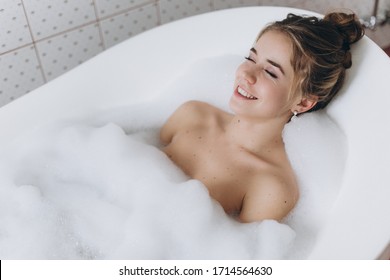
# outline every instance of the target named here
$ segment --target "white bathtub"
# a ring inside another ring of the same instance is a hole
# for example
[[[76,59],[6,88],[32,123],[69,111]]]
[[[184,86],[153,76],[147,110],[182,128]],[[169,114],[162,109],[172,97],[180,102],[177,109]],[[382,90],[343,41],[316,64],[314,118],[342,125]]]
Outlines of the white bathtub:
[[[26,131],[63,118],[79,118],[112,108],[143,102],[148,102],[157,98],[159,93],[187,67],[200,59],[228,55],[245,55],[259,30],[268,22],[284,18],[289,11],[304,15],[310,12],[289,8],[257,7],[221,11],[189,18],[165,25],[137,36],[108,50],[80,66],[23,97],[7,105],[0,109],[0,146],[5,147]],[[340,95],[326,111],[342,130],[345,134],[347,141],[347,158],[339,193],[309,255],[310,259],[374,259],[389,256],[383,253],[390,243],[390,124],[390,116],[388,112],[390,105],[390,61],[383,51],[369,39],[365,38],[353,48],[353,66],[348,75],[345,87]]]

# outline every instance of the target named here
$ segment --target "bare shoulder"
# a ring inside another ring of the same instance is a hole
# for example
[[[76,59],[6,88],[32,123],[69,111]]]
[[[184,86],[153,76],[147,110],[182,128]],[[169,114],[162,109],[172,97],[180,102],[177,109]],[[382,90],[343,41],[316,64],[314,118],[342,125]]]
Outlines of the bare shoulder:
[[[263,174],[253,181],[252,185],[248,186],[248,189],[245,195],[239,219],[243,222],[253,222],[267,219],[282,220],[293,208],[295,206],[299,196],[296,184],[283,175],[277,176],[270,174]]]
[[[193,127],[199,125],[206,124],[208,120],[214,117],[218,109],[211,105],[207,103],[199,101],[188,101],[183,104],[174,112],[163,126],[160,131],[160,138],[163,143],[169,143],[176,132],[180,131],[180,130]]]
[[[205,102],[193,100],[184,103],[177,109],[173,115],[174,117],[177,113],[177,115],[188,116],[192,117],[203,116],[210,114],[216,109],[215,107]]]

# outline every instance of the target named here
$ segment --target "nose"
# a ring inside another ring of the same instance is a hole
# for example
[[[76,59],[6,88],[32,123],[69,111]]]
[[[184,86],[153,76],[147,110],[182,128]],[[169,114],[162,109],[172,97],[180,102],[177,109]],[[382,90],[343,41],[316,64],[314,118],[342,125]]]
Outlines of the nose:
[[[244,80],[250,84],[255,84],[256,82],[256,77],[255,72],[254,70],[250,68],[247,68],[242,70],[241,76]]]

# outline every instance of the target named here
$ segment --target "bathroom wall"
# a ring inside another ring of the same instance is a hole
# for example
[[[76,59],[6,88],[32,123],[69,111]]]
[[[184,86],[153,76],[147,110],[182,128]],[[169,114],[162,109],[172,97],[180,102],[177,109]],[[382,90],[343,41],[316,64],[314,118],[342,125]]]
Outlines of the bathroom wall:
[[[296,7],[323,13],[336,8],[347,7],[353,10],[361,17],[369,16],[373,8],[374,0],[330,0],[326,1],[318,0],[250,0],[0,0],[0,106],[4,105],[68,71],[106,49],[130,37],[157,26],[182,18],[215,10],[246,6],[256,6],[260,5]],[[390,29],[386,27],[367,34],[382,47],[390,45]],[[390,0],[379,0],[390,5]]]

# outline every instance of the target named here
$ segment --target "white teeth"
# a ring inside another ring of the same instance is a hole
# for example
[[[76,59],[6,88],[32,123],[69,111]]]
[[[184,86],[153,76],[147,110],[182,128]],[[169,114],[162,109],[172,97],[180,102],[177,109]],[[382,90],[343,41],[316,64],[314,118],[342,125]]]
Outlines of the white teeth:
[[[257,99],[257,98],[251,95],[244,90],[242,88],[238,87],[238,93],[243,96],[249,99]]]

